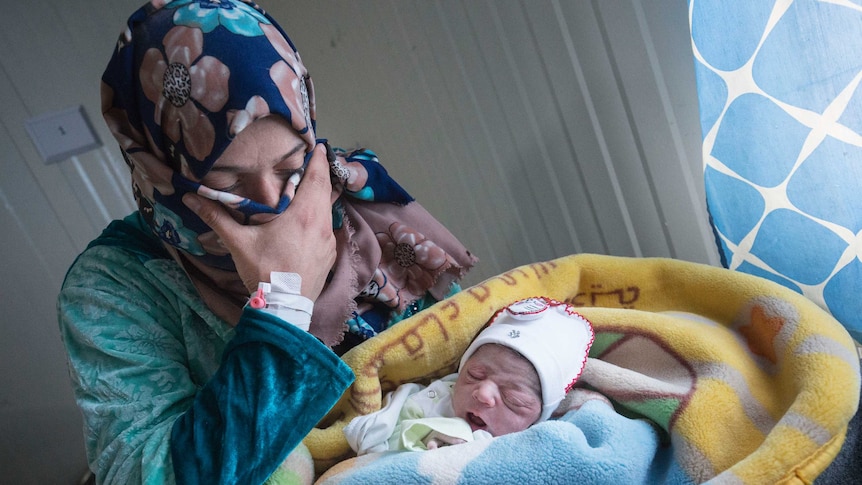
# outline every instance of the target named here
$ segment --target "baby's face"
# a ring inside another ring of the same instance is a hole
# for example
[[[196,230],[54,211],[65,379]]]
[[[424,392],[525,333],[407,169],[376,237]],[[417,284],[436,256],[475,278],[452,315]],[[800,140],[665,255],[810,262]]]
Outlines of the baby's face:
[[[454,388],[453,405],[456,416],[466,420],[474,431],[481,429],[487,431],[494,437],[526,429],[539,419],[542,407],[540,383],[535,370],[529,361],[509,348],[494,344],[485,344],[478,348],[468,359],[460,372]]]

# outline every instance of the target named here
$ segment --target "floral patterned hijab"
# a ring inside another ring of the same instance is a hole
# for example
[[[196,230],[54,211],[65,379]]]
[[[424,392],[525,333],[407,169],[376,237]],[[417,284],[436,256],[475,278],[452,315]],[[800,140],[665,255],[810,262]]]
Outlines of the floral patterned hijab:
[[[267,13],[249,0],[152,0],[131,16],[102,78],[102,111],[107,124],[116,138],[132,174],[133,190],[141,214],[188,274],[210,309],[234,325],[248,297],[230,256],[213,231],[181,202],[184,194],[192,191],[243,213],[247,221],[256,214],[281,214],[288,206],[298,180],[288,183],[279,203],[274,207],[204,186],[200,182],[237,134],[258,118],[281,115],[307,144],[306,164],[315,145],[326,140],[316,140],[314,89],[309,75],[289,37]],[[310,331],[331,347],[341,341],[349,320],[385,321],[391,311],[401,311],[429,291],[438,299],[475,263],[475,258],[389,176],[369,149],[348,153],[337,149],[330,158],[334,189],[339,193],[332,210],[338,255],[329,282],[316,302]]]

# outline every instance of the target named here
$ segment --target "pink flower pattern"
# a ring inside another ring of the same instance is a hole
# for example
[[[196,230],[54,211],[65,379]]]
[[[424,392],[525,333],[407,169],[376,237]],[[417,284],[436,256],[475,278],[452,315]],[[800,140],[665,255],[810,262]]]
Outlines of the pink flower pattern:
[[[246,104],[245,109],[241,110],[229,110],[227,116],[229,127],[229,132],[231,136],[235,136],[254,121],[271,114],[268,103],[261,96],[255,95],[250,98]]]
[[[207,115],[198,108],[198,103],[210,112],[219,111],[229,99],[228,82],[230,74],[229,68],[216,58],[209,56],[201,56],[203,48],[203,35],[199,29],[177,26],[170,30],[163,40],[164,53],[157,49],[149,49],[145,54],[140,71],[141,84],[146,97],[155,104],[154,121],[162,126],[164,133],[175,143],[183,140],[187,152],[196,159],[201,160],[211,153],[215,139],[215,131]]]
[[[389,226],[388,231],[375,234],[382,251],[380,263],[372,280],[372,285],[378,286],[376,299],[394,308],[402,308],[412,301],[422,296],[427,289],[433,286],[439,274],[444,271],[454,263],[451,258],[445,251],[416,230],[398,222],[394,222]]]
[[[312,84],[297,52],[293,50],[277,29],[271,25],[262,25],[261,27],[265,35],[282,58],[282,61],[278,61],[270,67],[270,76],[277,86],[282,97],[290,110],[292,126],[309,142],[309,146],[314,146],[314,135],[311,122],[316,117]]]

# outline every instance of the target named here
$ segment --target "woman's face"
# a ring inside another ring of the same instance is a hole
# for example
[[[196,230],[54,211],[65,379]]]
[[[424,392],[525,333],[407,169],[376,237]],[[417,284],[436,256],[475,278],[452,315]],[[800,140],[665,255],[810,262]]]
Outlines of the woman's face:
[[[466,420],[474,431],[482,429],[494,436],[498,436],[526,429],[538,420],[542,409],[541,390],[538,376],[532,364],[521,355],[506,347],[494,344],[486,344],[479,347],[468,359],[460,372],[454,388],[453,405],[456,416]]]
[[[287,184],[291,177],[302,169],[307,145],[281,116],[273,115],[255,121],[238,134],[201,181],[202,184],[213,189],[238,195],[275,208],[283,194],[293,199],[295,190],[296,178],[293,184]],[[230,211],[238,220],[242,220],[238,212]]]

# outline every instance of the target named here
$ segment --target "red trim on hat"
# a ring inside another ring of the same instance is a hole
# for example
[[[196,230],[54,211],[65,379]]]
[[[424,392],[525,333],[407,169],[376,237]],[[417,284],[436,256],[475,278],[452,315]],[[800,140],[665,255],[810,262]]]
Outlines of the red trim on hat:
[[[566,311],[583,319],[588,324],[588,328],[591,336],[586,348],[586,352],[577,375],[572,380],[565,388],[565,393],[568,393],[575,385],[579,379],[585,367],[589,353],[589,351],[595,339],[595,331],[591,321],[581,314],[574,310],[572,305],[566,303]]]

